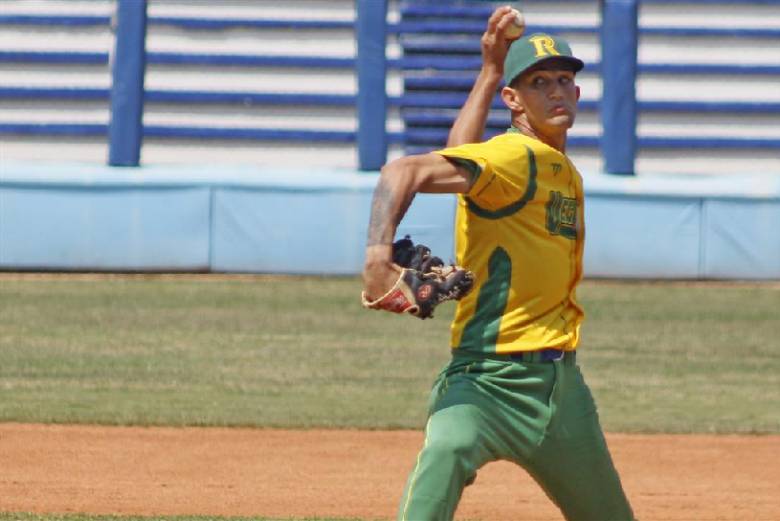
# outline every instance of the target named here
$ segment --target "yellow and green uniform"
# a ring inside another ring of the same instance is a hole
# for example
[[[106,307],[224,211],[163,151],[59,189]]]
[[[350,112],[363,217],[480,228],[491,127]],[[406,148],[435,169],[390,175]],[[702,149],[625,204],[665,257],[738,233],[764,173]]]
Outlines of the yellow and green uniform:
[[[410,474],[399,509],[399,521],[452,520],[464,487],[475,480],[478,469],[489,461],[501,459],[515,462],[530,473],[568,520],[630,521],[633,515],[610,456],[597,416],[595,404],[574,357],[583,313],[576,300],[575,288],[581,277],[584,235],[582,178],[564,154],[536,140],[512,130],[485,143],[464,145],[437,152],[471,171],[477,177],[468,193],[459,196],[455,230],[457,263],[475,272],[476,288],[459,302],[451,333],[452,361],[440,372],[431,395],[424,445]],[[566,353],[551,359],[537,355],[557,349]]]
[[[475,273],[477,288],[459,302],[452,328],[451,347],[475,353],[503,353],[551,348],[573,350],[578,342],[583,312],[576,300],[575,288],[582,275],[582,256],[584,240],[582,179],[574,166],[562,152],[513,130],[483,143],[463,145],[437,152],[472,169],[476,179],[468,193],[459,196],[455,227],[456,261]]]

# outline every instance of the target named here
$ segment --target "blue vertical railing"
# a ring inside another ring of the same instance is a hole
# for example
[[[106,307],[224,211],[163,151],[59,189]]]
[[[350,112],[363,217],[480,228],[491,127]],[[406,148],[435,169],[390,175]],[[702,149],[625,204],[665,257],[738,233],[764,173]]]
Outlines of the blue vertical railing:
[[[638,0],[602,0],[601,47],[602,60],[601,64],[602,90],[600,109],[602,128],[601,148],[605,171],[613,174],[634,175],[637,144],[636,130],[637,118],[636,88],[638,31]]]
[[[357,52],[356,70],[357,78],[357,102],[358,124],[357,141],[359,165],[360,170],[378,170],[385,163],[387,155],[387,139],[386,124],[387,104],[386,79],[387,63],[386,59],[387,9],[387,0],[357,0],[357,22],[356,26]]]
[[[637,147],[636,126],[637,118],[636,81],[638,33],[638,0],[601,0],[602,10],[601,42],[603,91],[600,106],[603,134],[600,142],[606,172],[618,174],[633,174]],[[118,0],[115,21],[115,44],[112,60],[111,117],[109,127],[109,164],[116,166],[135,166],[139,165],[143,133],[142,120],[144,92],[145,42],[147,15],[147,0]],[[386,56],[387,16],[388,0],[357,0],[356,36],[357,44],[356,74],[357,78],[356,106],[358,123],[356,137],[359,169],[364,170],[377,170],[387,161],[388,135],[386,128],[388,101],[386,86],[388,62]]]
[[[109,166],[139,166],[143,132],[142,126],[145,64],[145,43],[147,12],[147,0],[118,0],[114,21],[115,27],[115,42],[111,62],[112,84],[110,98],[110,121],[108,130],[109,144]]]

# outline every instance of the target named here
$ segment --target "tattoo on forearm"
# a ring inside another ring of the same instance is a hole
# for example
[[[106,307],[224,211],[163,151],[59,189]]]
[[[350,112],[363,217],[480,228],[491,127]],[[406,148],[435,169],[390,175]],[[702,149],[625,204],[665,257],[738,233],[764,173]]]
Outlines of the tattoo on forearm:
[[[372,205],[368,231],[367,246],[382,244],[388,242],[382,238],[387,227],[388,221],[387,217],[393,205],[393,195],[388,186],[384,178],[381,176],[373,194]]]
[[[399,202],[383,176],[380,179],[374,191],[368,231],[367,246],[392,243],[394,228],[397,226],[413,200],[414,193]]]

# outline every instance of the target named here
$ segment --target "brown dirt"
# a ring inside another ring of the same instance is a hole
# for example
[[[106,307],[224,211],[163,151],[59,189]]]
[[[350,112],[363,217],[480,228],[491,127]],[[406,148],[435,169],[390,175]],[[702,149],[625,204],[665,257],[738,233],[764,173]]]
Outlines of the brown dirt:
[[[13,512],[160,515],[203,515],[293,517],[309,516],[374,519],[392,519],[403,484],[423,438],[419,432],[399,431],[280,430],[201,428],[143,428],[7,424],[0,424],[0,511]],[[611,450],[637,514],[644,521],[667,520],[780,520],[780,436],[640,435],[608,434]],[[476,484],[466,489],[457,519],[514,520],[561,520],[560,514],[524,472],[509,463],[491,463],[480,472]]]

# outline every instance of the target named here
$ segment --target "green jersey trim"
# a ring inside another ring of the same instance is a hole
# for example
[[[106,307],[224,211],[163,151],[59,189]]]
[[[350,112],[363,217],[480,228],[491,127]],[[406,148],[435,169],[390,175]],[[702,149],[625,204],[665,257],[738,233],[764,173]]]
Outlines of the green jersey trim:
[[[472,187],[476,182],[482,172],[481,167],[474,161],[470,159],[458,157],[450,156],[442,156],[454,163],[458,166],[462,167],[469,171],[472,176],[471,183]]]
[[[469,210],[480,217],[494,220],[510,216],[518,212],[530,201],[535,197],[537,186],[537,166],[535,156],[532,149],[528,146],[524,145],[528,153],[529,169],[529,180],[524,194],[516,201],[497,210],[489,210],[481,207],[468,196],[464,197]]]
[[[509,291],[511,284],[511,260],[506,250],[497,246],[488,260],[488,278],[480,289],[474,314],[464,328],[460,344],[462,349],[469,350],[477,350],[481,352],[495,352],[502,318],[508,301]]]

